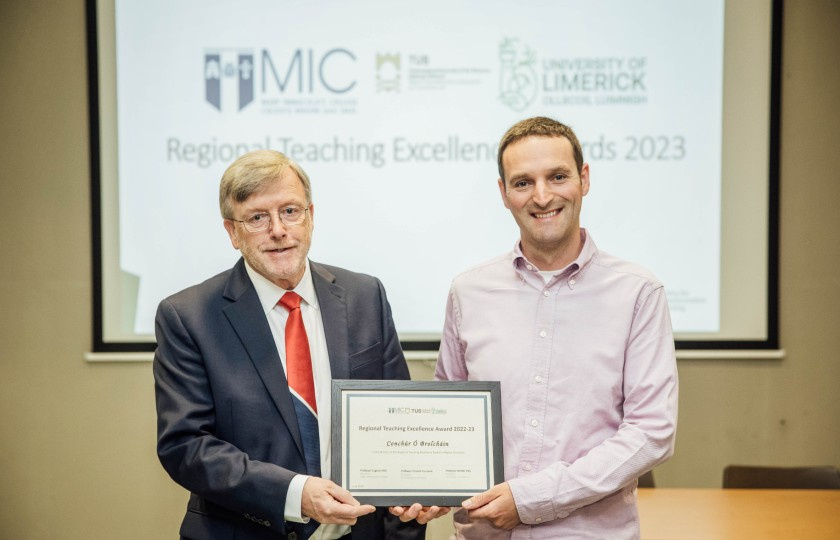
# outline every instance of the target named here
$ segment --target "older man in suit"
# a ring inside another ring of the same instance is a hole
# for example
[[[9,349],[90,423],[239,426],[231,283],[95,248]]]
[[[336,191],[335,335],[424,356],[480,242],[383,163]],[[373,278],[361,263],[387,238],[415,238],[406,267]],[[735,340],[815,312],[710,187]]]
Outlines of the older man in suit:
[[[309,179],[298,165],[278,151],[259,150],[241,156],[224,173],[220,187],[220,208],[231,243],[243,256],[232,269],[161,301],[156,318],[157,349],[154,362],[158,419],[158,455],[168,474],[192,493],[180,532],[182,538],[198,539],[423,538],[425,522],[447,510],[415,506],[394,511],[400,520],[383,509],[360,504],[349,492],[328,480],[330,463],[330,397],[332,379],[405,379],[410,378],[383,287],[376,278],[307,260],[315,218]]]

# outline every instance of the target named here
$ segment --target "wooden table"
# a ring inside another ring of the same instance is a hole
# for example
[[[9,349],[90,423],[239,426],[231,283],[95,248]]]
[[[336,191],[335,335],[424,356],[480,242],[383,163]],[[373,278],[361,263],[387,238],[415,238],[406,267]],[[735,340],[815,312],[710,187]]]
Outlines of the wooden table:
[[[765,490],[743,489],[686,489],[648,488],[638,490],[638,502],[641,524],[641,536],[643,540],[726,540],[730,539],[745,540],[777,539],[792,540],[840,539],[840,490]]]

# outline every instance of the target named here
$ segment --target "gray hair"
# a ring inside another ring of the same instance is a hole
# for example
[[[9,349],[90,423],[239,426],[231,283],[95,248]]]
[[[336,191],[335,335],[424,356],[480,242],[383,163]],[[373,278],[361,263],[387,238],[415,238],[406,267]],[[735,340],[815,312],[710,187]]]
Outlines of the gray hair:
[[[233,210],[233,203],[242,203],[253,194],[276,181],[283,171],[289,168],[295,173],[302,183],[306,197],[307,207],[312,202],[310,178],[295,161],[278,151],[265,149],[251,151],[239,157],[227,168],[222,177],[220,185],[219,200],[221,214],[224,219],[234,219]]]

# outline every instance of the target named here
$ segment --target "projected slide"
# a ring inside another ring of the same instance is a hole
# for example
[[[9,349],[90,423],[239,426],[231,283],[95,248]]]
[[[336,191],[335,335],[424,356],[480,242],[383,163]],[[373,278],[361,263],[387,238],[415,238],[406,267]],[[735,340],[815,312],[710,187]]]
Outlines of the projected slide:
[[[218,209],[218,184],[225,167],[242,152],[260,148],[278,149],[298,161],[312,178],[315,226],[311,259],[375,275],[385,283],[400,336],[434,336],[441,331],[449,281],[459,272],[513,248],[519,232],[497,193],[496,147],[508,126],[528,116],[547,115],[574,127],[584,146],[584,157],[591,165],[591,191],[584,201],[582,222],[601,249],[648,267],[665,283],[676,332],[716,332],[720,324],[721,120],[723,58],[723,1],[676,2],[665,0],[587,2],[571,1],[466,3],[434,1],[411,3],[354,2],[198,1],[119,1],[115,4],[119,273],[134,284],[125,325],[140,337],[152,334],[155,309],[162,298],[230,267],[238,257],[228,241]]]

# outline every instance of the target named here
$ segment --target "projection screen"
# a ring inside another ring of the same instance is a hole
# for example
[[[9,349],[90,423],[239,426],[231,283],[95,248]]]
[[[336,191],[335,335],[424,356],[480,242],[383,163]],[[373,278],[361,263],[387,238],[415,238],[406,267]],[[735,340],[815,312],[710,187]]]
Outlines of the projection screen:
[[[497,190],[496,147],[503,132],[518,119],[544,114],[574,127],[591,168],[591,186],[580,221],[603,250],[646,266],[665,283],[679,348],[777,348],[776,241],[778,112],[777,84],[780,1],[754,0],[741,2],[649,0],[547,1],[459,3],[435,0],[415,3],[347,2],[89,0],[94,261],[94,351],[152,351],[154,314],[160,299],[230,268],[239,257],[227,238],[218,209],[218,186],[223,170],[240,154],[259,147],[280,150],[299,162],[312,179],[315,229],[310,259],[378,276],[385,285],[403,346],[408,350],[436,350],[449,283],[457,273],[513,248],[519,233]]]

